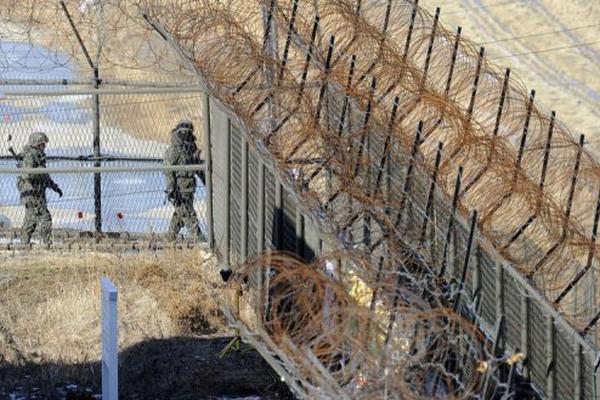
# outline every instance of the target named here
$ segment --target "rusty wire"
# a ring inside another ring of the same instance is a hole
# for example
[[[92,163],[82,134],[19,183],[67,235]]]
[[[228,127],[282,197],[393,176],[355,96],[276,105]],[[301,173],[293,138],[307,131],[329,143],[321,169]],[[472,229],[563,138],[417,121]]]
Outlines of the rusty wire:
[[[382,1],[328,0],[305,2],[264,0],[244,2],[190,1],[185,13],[172,12],[166,20],[156,13],[181,46],[191,52],[208,88],[229,108],[297,196],[304,211],[314,217],[341,248],[364,251],[352,254],[350,263],[368,277],[382,271],[380,259],[388,266],[406,265],[406,247],[417,250],[426,266],[440,275],[461,276],[458,265],[465,256],[466,229],[463,223],[475,209],[480,240],[491,242],[498,253],[522,272],[580,330],[589,323],[597,299],[589,294],[599,253],[595,245],[596,201],[600,186],[600,168],[578,139],[555,118],[537,107],[534,98],[517,79],[486,60],[484,50],[440,25],[437,18],[410,1]],[[340,282],[340,330],[332,337],[319,337],[322,327],[304,322],[322,303],[323,293],[333,282],[314,282],[315,302],[301,305],[292,325],[288,324],[289,315],[274,317],[266,310],[264,316],[272,319],[263,328],[276,338],[301,336],[297,343],[312,343],[313,335],[323,342],[312,347],[332,350],[324,359],[335,359],[355,334],[348,331],[350,315],[364,316],[350,305],[351,286]],[[289,279],[294,298],[303,299],[309,295],[293,285],[311,277],[308,272],[295,276],[298,266],[289,266],[289,259],[265,262],[255,261],[244,268],[273,268],[281,272],[274,278]],[[434,291],[431,295],[440,305],[423,312],[453,318],[436,286],[431,282],[422,282]],[[361,323],[377,324],[376,312],[369,309]],[[362,355],[368,353],[366,345],[353,350]],[[276,305],[290,293],[271,299]],[[314,264],[303,269],[318,272]],[[460,384],[477,387],[472,380]],[[386,292],[396,294],[397,285]],[[457,398],[471,392],[464,389]],[[416,302],[407,308],[418,309]]]
[[[192,8],[169,19],[167,26],[184,48],[191,49],[207,83],[273,157],[283,177],[302,176],[302,181],[287,179],[297,186],[306,209],[326,212],[331,229],[353,225],[358,213],[378,220],[379,231],[398,232],[395,215],[405,214],[406,203],[422,204],[422,192],[402,194],[406,179],[392,170],[414,164],[413,185],[426,189],[432,179],[438,143],[443,143],[444,150],[436,182],[441,193],[452,194],[460,165],[463,169],[459,211],[464,215],[474,208],[479,211],[478,227],[485,238],[491,241],[499,252],[532,280],[552,302],[576,279],[575,289],[560,297],[559,310],[581,328],[592,316],[573,305],[584,303],[583,290],[577,290],[585,280],[576,277],[586,269],[591,277],[598,254],[593,235],[597,195],[600,190],[600,169],[589,153],[561,122],[536,107],[534,99],[515,78],[497,68],[471,42],[443,28],[431,14],[410,2],[362,2],[344,1],[300,2],[292,22],[293,2],[195,2]],[[423,123],[414,162],[410,154],[418,123]],[[379,172],[390,177],[392,189],[386,194],[384,180],[376,178]],[[270,35],[256,27],[271,21]],[[327,61],[330,44],[332,49],[329,66]],[[346,207],[350,198],[354,209]]]
[[[336,252],[323,255],[309,265],[291,255],[283,253],[269,253],[250,260],[236,269],[231,286],[243,292],[261,286],[257,280],[264,276],[269,280],[268,293],[260,293],[253,303],[259,310],[263,322],[255,331],[266,336],[266,341],[283,353],[297,366],[296,374],[314,385],[327,395],[337,398],[367,399],[386,398],[418,399],[440,396],[447,398],[471,398],[481,391],[487,374],[504,361],[490,356],[484,345],[484,339],[476,327],[453,311],[439,304],[441,288],[423,281],[431,277],[425,270],[417,279],[414,269],[424,267],[417,258],[408,260],[399,275],[390,264],[376,276],[367,265],[360,265],[369,257],[357,252]],[[328,374],[322,374],[306,354],[313,354]],[[329,375],[342,391],[337,393],[335,385],[330,387],[322,375]],[[230,296],[228,307],[235,310],[237,296]]]
[[[494,363],[476,329],[455,311],[453,300],[464,289],[438,277],[461,275],[458,266],[467,255],[457,243],[466,243],[464,221],[477,209],[478,242],[491,242],[496,251],[517,268],[579,329],[587,324],[597,300],[587,293],[600,252],[594,243],[598,214],[595,204],[600,188],[600,168],[582,144],[557,119],[535,106],[534,96],[513,76],[487,61],[483,52],[461,36],[444,28],[432,15],[411,1],[322,0],[318,1],[194,1],[160,2],[147,0],[135,5],[165,25],[179,44],[189,52],[210,91],[234,114],[300,201],[302,207],[345,252],[325,256],[308,265],[285,255],[271,254],[250,261],[236,270],[234,285],[262,287],[256,275],[270,278],[266,307],[256,311],[262,322],[255,327],[300,368],[299,376],[311,377],[316,387],[329,385],[311,371],[303,347],[309,348],[348,396],[355,398],[383,398],[388,391],[407,399],[434,396],[427,388],[432,373],[443,376],[448,394],[457,398],[468,398],[482,389],[482,376],[474,373],[460,377],[446,365],[451,350],[463,345],[470,356],[459,368],[488,372],[482,365]],[[328,260],[342,260],[336,277],[326,276],[323,269]],[[400,309],[403,320],[390,329],[389,323]],[[361,286],[371,302],[355,292]],[[434,349],[427,340],[438,341]]]
[[[190,73],[188,67],[161,38],[156,36],[152,29],[143,18],[136,2],[116,0],[101,1],[87,0],[64,0],[65,7],[77,30],[76,34],[60,2],[52,0],[1,0],[0,5],[0,22],[3,28],[0,37],[4,44],[0,51],[0,69],[10,65],[18,67],[22,73],[17,79],[43,82],[55,69],[69,65],[74,69],[74,76],[66,81],[93,83],[94,67],[99,68],[102,84],[117,84],[122,82],[169,83],[193,82],[194,78]],[[82,49],[81,42],[86,48],[90,60]],[[11,76],[16,74],[11,70]]]

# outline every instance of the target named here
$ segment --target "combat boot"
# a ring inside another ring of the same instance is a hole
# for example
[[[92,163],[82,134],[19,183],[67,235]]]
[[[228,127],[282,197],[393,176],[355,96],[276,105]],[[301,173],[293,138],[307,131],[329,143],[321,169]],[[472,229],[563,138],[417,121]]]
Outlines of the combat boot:
[[[24,244],[30,244],[31,240],[31,235],[26,234],[22,234],[21,237],[21,243]]]
[[[177,233],[169,232],[165,235],[166,240],[169,242],[175,242],[177,239]]]
[[[199,227],[198,227],[193,235],[193,241],[197,243],[203,243],[207,242],[207,240],[206,238]]]

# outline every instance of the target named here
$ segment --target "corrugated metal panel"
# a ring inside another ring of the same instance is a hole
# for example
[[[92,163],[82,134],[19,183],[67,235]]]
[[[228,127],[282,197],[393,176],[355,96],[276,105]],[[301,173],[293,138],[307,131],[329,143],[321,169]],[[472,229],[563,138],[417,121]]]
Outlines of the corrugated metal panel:
[[[459,355],[461,359],[461,369],[459,372],[462,380],[466,382],[471,382],[473,378],[474,372],[473,367],[476,363],[476,356],[473,348],[473,344],[471,338],[469,334],[465,334],[459,338]]]
[[[574,399],[574,383],[573,381],[575,376],[574,349],[569,337],[564,331],[557,329],[555,335],[555,362],[554,364],[556,372],[556,393],[558,399]]]
[[[258,206],[259,200],[259,163],[257,155],[253,151],[249,151],[248,154],[248,237],[248,255],[251,256],[257,254],[258,250],[258,226],[259,210]]]
[[[478,268],[479,260],[477,244],[477,240],[474,240],[472,245],[471,254],[466,272],[465,289],[470,299],[474,298],[476,289],[475,284],[475,273]],[[461,270],[463,267],[461,264]]]
[[[443,251],[451,213],[451,200],[448,199],[444,200],[438,197],[434,201],[432,220],[435,225],[435,240],[437,244],[432,251],[432,259],[437,262],[441,262],[443,258]]]
[[[425,209],[428,199],[431,180],[430,176],[414,171],[415,175],[410,188],[410,196],[412,207],[408,216],[407,223],[412,227],[421,227],[422,225],[425,213]],[[416,240],[421,229],[415,230],[414,229],[407,232]]]
[[[232,123],[231,128],[231,141],[230,170],[231,174],[230,189],[230,240],[231,258],[232,262],[240,261],[241,251],[241,210],[242,166],[242,138],[241,133],[238,127]]]
[[[315,257],[319,255],[320,251],[319,246],[319,238],[316,227],[310,219],[306,218],[305,217],[304,235],[304,247],[303,256],[308,262],[312,261]]]
[[[480,314],[482,318],[489,326],[493,326],[496,320],[495,299],[495,284],[496,266],[485,252],[481,252],[480,266],[481,276],[480,274],[481,293]]]
[[[327,114],[329,118],[329,123],[331,127],[337,131],[339,127],[342,116],[342,112],[344,104],[345,94],[334,88],[330,86],[328,88],[328,96],[329,100],[327,103]],[[346,116],[344,118],[344,124],[347,121]]]
[[[212,173],[213,185],[213,212],[214,222],[215,244],[221,254],[226,254],[228,250],[228,244],[225,239],[228,226],[227,219],[227,213],[228,207],[221,206],[227,203],[228,189],[227,181],[228,179],[228,164],[227,160],[229,152],[228,135],[228,118],[224,111],[220,108],[218,103],[211,99],[211,118],[210,122],[213,165]]]
[[[521,315],[521,299],[523,290],[513,278],[507,275],[504,280],[504,287],[505,299],[504,304],[505,308],[506,328],[506,341],[513,351],[516,349],[521,347],[521,330],[523,326]],[[543,324],[539,329],[542,332],[544,332]]]
[[[547,361],[546,356],[546,316],[544,312],[546,305],[541,305],[531,297],[529,314],[531,330],[528,340],[529,353],[527,365],[530,369],[532,380],[536,387],[543,392],[546,386]],[[230,151],[231,184],[229,188],[231,212],[231,227],[230,245],[235,260],[241,249],[241,217],[240,212],[241,186],[241,131],[233,124]],[[558,330],[555,337],[556,348],[555,357],[556,389],[558,398],[573,398],[573,379],[575,375],[573,357],[572,334]],[[521,345],[521,330],[524,325],[521,319],[521,299],[527,290],[507,274],[504,282],[504,300],[506,320],[505,339],[513,350]],[[481,292],[480,315],[489,328],[496,322],[496,267],[490,256],[483,251],[480,254],[480,280]],[[256,233],[259,215],[258,204],[259,193],[258,176],[259,161],[256,154],[250,153],[248,157],[248,246],[251,254],[255,252],[257,240]],[[215,181],[214,199],[215,203],[216,233],[223,232],[223,227],[219,228],[219,220],[224,220],[227,207],[219,207],[227,193],[224,189],[218,187],[218,181],[225,182],[228,166],[222,162],[228,153],[219,152],[225,140],[219,135],[213,135],[214,157],[213,177]],[[274,232],[278,231],[276,213],[276,188],[279,184],[274,174],[267,169],[265,175],[265,245],[271,249],[276,242]],[[296,205],[291,196],[283,190],[282,195],[283,236],[281,242],[283,249],[295,251],[295,239]],[[437,244],[435,252],[439,261],[445,237],[450,209],[447,199],[438,198],[433,219],[436,223]],[[464,248],[468,235],[464,228],[457,227],[458,249],[450,249],[449,268],[457,276],[461,271],[464,260]],[[586,355],[582,361],[582,385],[584,399],[592,399],[594,381],[593,368],[594,360],[592,355]],[[306,218],[304,236],[306,256],[318,253],[319,240],[316,227]],[[393,187],[403,186],[408,161],[399,156],[390,166]],[[428,183],[416,188],[414,181],[411,196],[418,198],[418,203],[425,203],[428,195]],[[364,220],[359,217],[351,228],[358,242],[364,238]],[[468,291],[472,295],[471,281],[475,260],[472,260],[466,284]],[[421,226],[423,216],[416,210],[411,226]],[[381,151],[382,143],[371,143],[371,149],[375,155]],[[376,179],[378,168],[373,168],[370,179]],[[346,197],[342,195],[335,201],[348,203]],[[453,271],[450,265],[453,261],[457,262]],[[381,155],[377,155],[372,158],[377,159]],[[393,216],[400,210],[394,210]],[[224,128],[222,122],[219,129]]]
[[[398,149],[396,149],[391,153],[395,155],[390,160],[389,173],[390,177],[392,190],[390,201],[394,204],[399,200],[399,194],[404,186],[404,181],[406,165],[404,161],[395,156]],[[398,209],[394,210],[393,209],[394,215],[400,211]]]
[[[371,176],[370,178],[373,183],[377,182],[379,177],[379,185],[376,187],[380,194],[385,192],[386,175],[385,145],[385,136],[372,135],[369,142],[369,149],[373,166],[371,169]]]
[[[369,226],[370,236],[370,240],[371,244],[372,244],[378,241],[383,237],[385,236],[384,226],[377,222],[377,219],[373,218]],[[376,252],[381,250],[382,246],[378,246],[378,248],[374,250]]]
[[[275,216],[276,212],[275,200],[276,182],[273,173],[267,169],[265,172],[265,247],[269,249],[274,249],[274,225],[276,220]]]
[[[295,223],[296,215],[296,207],[295,203],[287,190],[283,190],[282,195],[282,204],[283,212],[282,227],[281,231],[282,235],[281,246],[281,250],[285,250],[294,252],[296,247],[296,227]]]
[[[582,387],[583,395],[584,399],[593,399],[594,390],[594,386],[596,377],[594,373],[593,367],[596,360],[594,355],[584,354],[582,358]]]
[[[353,245],[357,245],[363,243],[365,239],[365,235],[366,231],[365,227],[365,221],[362,212],[354,221],[354,223],[348,228],[349,238]],[[352,215],[355,216],[355,214]]]
[[[448,271],[455,279],[460,280],[465,260],[469,232],[460,225],[456,225],[452,237],[452,243],[448,266]]]
[[[546,386],[546,331],[545,326],[547,316],[536,300],[532,300],[530,303],[531,308],[529,314],[531,327],[528,346],[529,348],[528,362],[531,372],[531,379],[538,389],[543,392]]]

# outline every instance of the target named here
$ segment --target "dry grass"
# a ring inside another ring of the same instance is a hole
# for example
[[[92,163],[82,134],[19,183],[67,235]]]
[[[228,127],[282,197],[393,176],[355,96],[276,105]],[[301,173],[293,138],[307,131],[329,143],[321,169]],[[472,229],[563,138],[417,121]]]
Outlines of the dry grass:
[[[53,254],[49,252],[14,255],[0,253],[0,399],[14,395],[19,398],[70,399],[91,399],[100,389],[100,277],[109,276],[119,288],[119,381],[121,398],[132,400],[237,397],[256,395],[263,399],[276,400],[293,398],[286,387],[257,353],[247,346],[222,358],[218,355],[231,339],[233,332],[226,328],[219,306],[223,297],[222,283],[213,257],[201,250],[179,250],[133,255],[117,255],[94,253]],[[74,386],[74,392],[65,389]]]
[[[119,374],[120,396],[128,400],[210,398],[256,396],[268,400],[293,399],[288,389],[258,354],[247,346],[222,358],[218,355],[231,339],[233,332],[226,328],[219,306],[222,299],[222,284],[213,257],[201,250],[180,250],[132,255],[117,255],[94,253],[53,254],[48,251],[15,256],[0,253],[0,397],[59,399],[91,399],[100,389],[100,277],[109,276],[119,288]]]
[[[74,254],[64,255],[48,254],[18,258],[4,258],[0,260],[0,360],[15,365],[22,365],[28,362],[41,363],[80,363],[100,359],[100,294],[99,281],[102,276],[109,276],[119,288],[119,343],[122,350],[146,340],[166,338],[194,333],[212,333],[226,329],[218,307],[219,297],[213,260],[201,250],[191,250],[147,255]]]

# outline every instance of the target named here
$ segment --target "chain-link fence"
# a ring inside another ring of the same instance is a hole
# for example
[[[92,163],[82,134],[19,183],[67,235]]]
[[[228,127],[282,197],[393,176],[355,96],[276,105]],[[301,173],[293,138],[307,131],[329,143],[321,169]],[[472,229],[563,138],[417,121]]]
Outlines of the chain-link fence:
[[[21,172],[15,157],[26,145],[30,134],[37,131],[45,132],[49,139],[46,151],[48,171],[65,194],[61,198],[49,189],[46,193],[55,231],[117,232],[162,234],[166,232],[173,212],[173,206],[167,199],[163,157],[169,145],[170,132],[181,119],[189,119],[194,123],[197,146],[202,147],[202,93],[195,88],[173,87],[139,87],[109,86],[96,90],[84,85],[61,85],[48,82],[43,86],[17,85],[15,81],[0,87],[0,190],[0,231],[4,237],[17,238],[25,213],[17,186],[17,178]],[[204,197],[204,184],[197,178],[194,206],[202,232],[206,232]],[[186,166],[190,171],[202,169],[202,164]]]

